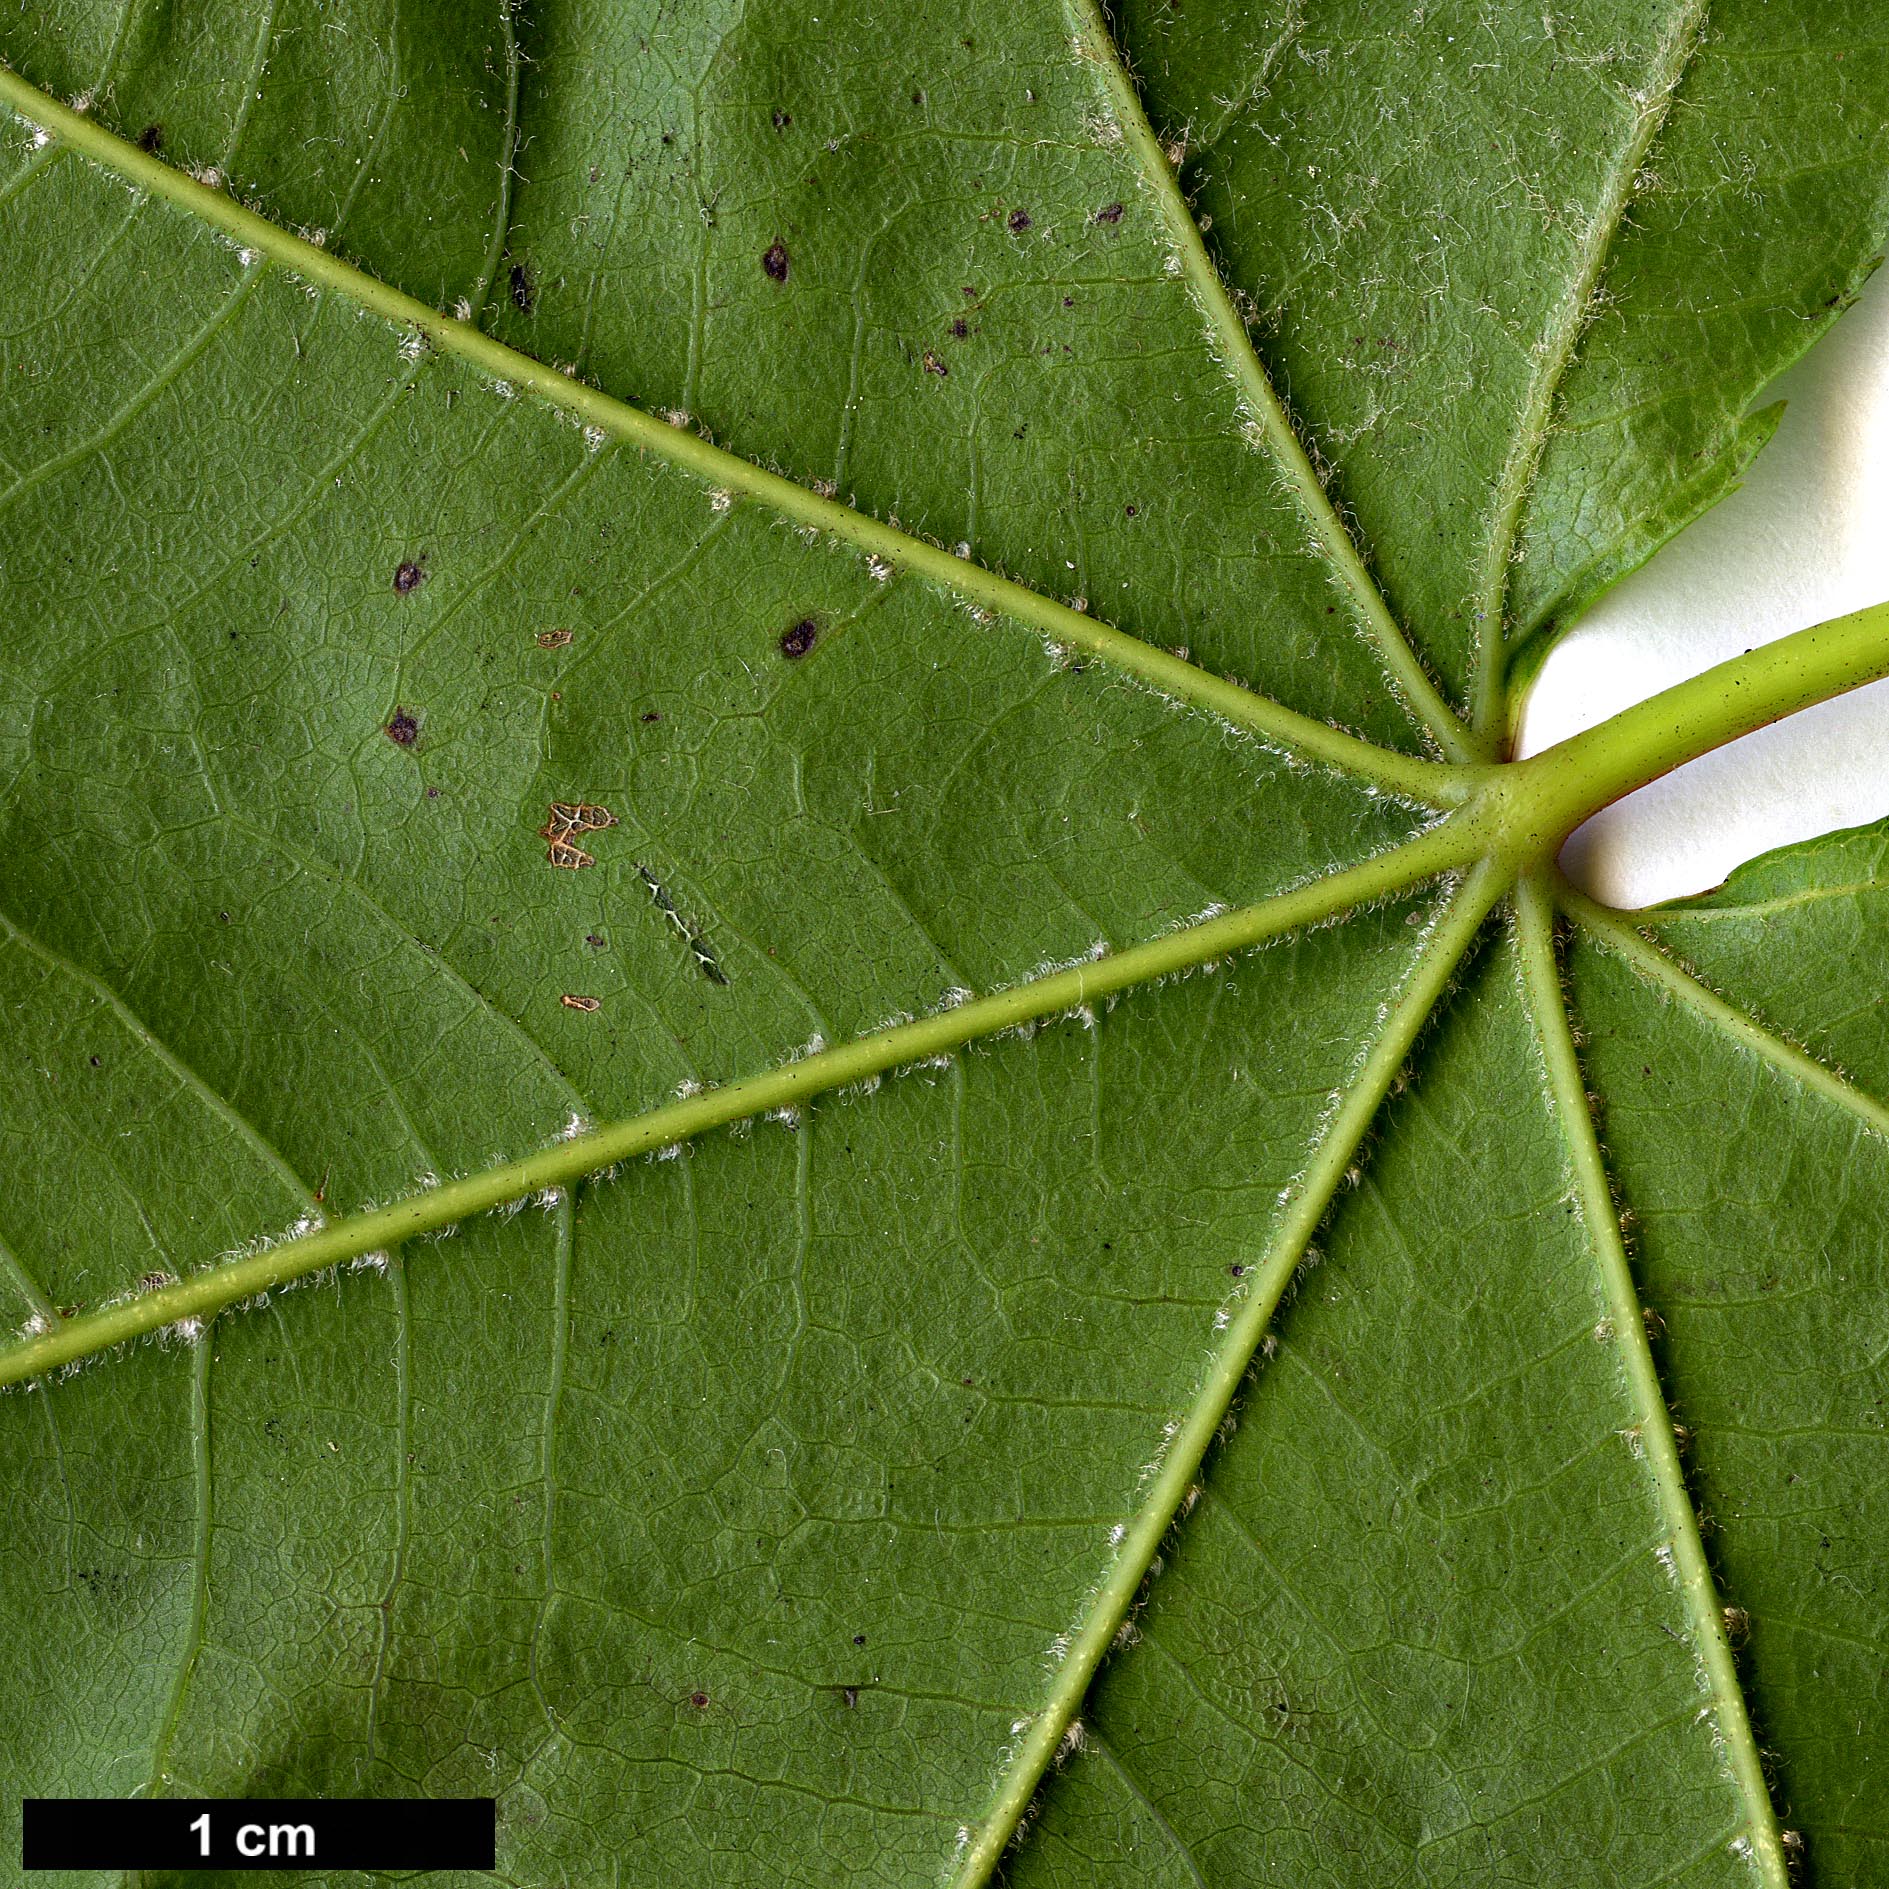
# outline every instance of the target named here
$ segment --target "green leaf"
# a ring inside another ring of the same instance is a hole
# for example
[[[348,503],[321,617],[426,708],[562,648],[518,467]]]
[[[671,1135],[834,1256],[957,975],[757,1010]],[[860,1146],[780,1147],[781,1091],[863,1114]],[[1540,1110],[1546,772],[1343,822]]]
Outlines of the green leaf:
[[[1774,855],[1704,902],[1624,916],[1585,901],[1551,863],[1580,818],[1713,745],[1889,670],[1889,611],[1865,612],[1746,656],[1524,764],[1501,759],[1518,688],[1586,602],[1729,488],[1774,421],[1751,402],[1853,294],[1883,241],[1889,65],[1865,8],[1583,4],[1526,18],[1445,7],[1092,8],[914,15],[869,8],[27,12],[0,29],[0,505],[11,627],[0,643],[0,1302],[19,1337],[0,1348],[0,1772],[37,1794],[496,1795],[502,1882],[1701,1883],[1869,1882],[1889,1852],[1880,1452],[1889,1350],[1889,1048],[1870,988],[1889,854],[1874,828]]]

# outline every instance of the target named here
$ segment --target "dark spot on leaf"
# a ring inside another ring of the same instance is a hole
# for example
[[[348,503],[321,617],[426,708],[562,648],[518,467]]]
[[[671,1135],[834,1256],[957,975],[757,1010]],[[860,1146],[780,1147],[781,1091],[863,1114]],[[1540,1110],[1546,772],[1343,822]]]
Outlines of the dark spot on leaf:
[[[949,331],[953,338],[960,339],[966,338],[970,332],[967,322],[961,317],[953,320],[950,326]]]
[[[1065,308],[1072,308],[1076,305],[1073,296],[1065,296],[1062,300],[1062,306]]]
[[[595,933],[586,933],[585,943],[594,949],[603,949],[606,942],[603,937]]]
[[[536,292],[527,264],[515,261],[509,269],[509,288],[512,301],[522,315],[530,316],[535,312]]]
[[[925,102],[925,93],[921,90],[915,90],[911,95],[911,103],[915,106],[923,106]]]
[[[1007,220],[1007,227],[1011,233],[1019,235],[1028,231],[1033,225],[1033,217],[1025,210],[1020,208],[1013,211]]]
[[[863,1633],[853,1636],[853,1643],[857,1646],[864,1646],[866,1643],[866,1636]]]
[[[849,1709],[857,1708],[858,1698],[858,1688],[849,1685],[840,1688],[841,1697],[844,1705]]]
[[[88,1058],[90,1066],[96,1068],[101,1066],[101,1059],[96,1054]]]
[[[437,799],[440,795],[441,789],[436,786],[428,786],[425,791],[426,798],[431,799]]]
[[[779,644],[783,656],[790,660],[799,660],[812,650],[818,637],[818,626],[814,618],[808,617],[799,621],[780,635]]]
[[[788,253],[783,242],[777,238],[762,256],[762,266],[769,279],[783,285],[788,279],[790,267]]]
[[[1113,226],[1120,223],[1124,214],[1124,205],[1119,201],[1109,203],[1095,212],[1092,220],[1098,224]]]
[[[661,144],[666,147],[674,146],[674,133],[665,130],[661,135]]]
[[[1245,1269],[1243,1265],[1235,1263],[1229,1267],[1229,1271],[1232,1276],[1237,1278],[1243,1276]]]
[[[393,576],[392,584],[396,595],[406,596],[418,588],[426,579],[427,574],[422,562],[409,560],[399,564]]]
[[[941,378],[946,377],[949,371],[943,360],[933,350],[926,350],[923,356],[923,367],[925,372]]]
[[[140,132],[136,140],[139,148],[147,154],[156,154],[163,148],[163,129],[160,123],[153,122],[146,125]]]
[[[706,1708],[710,1702],[710,1697],[706,1692],[697,1691],[690,1694],[689,1703],[698,1710]]]
[[[655,710],[643,712],[641,719],[644,723],[653,723],[660,722],[662,718],[661,713]]]
[[[793,122],[791,114],[777,107],[772,114],[772,124],[774,129],[778,133],[790,128]]]
[[[383,730],[388,738],[403,748],[410,748],[415,745],[419,732],[419,724],[416,717],[405,708],[396,707],[394,714]]]
[[[1132,518],[1138,515],[1138,507],[1133,503],[1127,503],[1124,508],[1125,516]]]

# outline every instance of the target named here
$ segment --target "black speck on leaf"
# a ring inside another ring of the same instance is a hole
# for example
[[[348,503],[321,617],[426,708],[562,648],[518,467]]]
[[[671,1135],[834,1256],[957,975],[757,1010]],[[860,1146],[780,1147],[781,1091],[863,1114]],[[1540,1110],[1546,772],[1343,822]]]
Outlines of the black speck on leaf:
[[[388,738],[403,748],[410,748],[414,746],[420,733],[418,719],[407,709],[397,706],[384,731]]]
[[[970,332],[968,324],[962,317],[952,320],[949,331],[954,339],[965,339]]]
[[[422,562],[409,560],[399,564],[392,579],[392,585],[396,595],[405,596],[415,591],[425,580],[427,575]]]
[[[1007,227],[1011,233],[1019,235],[1028,231],[1033,225],[1033,218],[1027,210],[1019,208],[1013,211],[1007,220]]]
[[[531,316],[535,310],[536,292],[527,264],[521,262],[513,262],[509,271],[509,286],[511,299],[521,314]]]
[[[782,109],[776,108],[772,114],[772,126],[777,133],[782,132],[791,127],[793,122],[791,114]]]
[[[643,713],[640,719],[645,723],[656,723],[662,720],[661,712],[652,709]]]
[[[706,1692],[696,1691],[690,1695],[689,1703],[698,1710],[706,1708],[710,1702],[710,1697]]]
[[[769,279],[783,285],[788,279],[790,266],[788,252],[783,242],[777,238],[762,256],[762,266]]]
[[[139,133],[137,139],[138,147],[147,154],[157,154],[163,147],[163,129],[160,123],[153,122],[146,125]]]
[[[1107,204],[1094,213],[1093,220],[1097,224],[1113,226],[1121,223],[1124,213],[1124,204],[1118,201]]]
[[[789,660],[797,660],[805,656],[814,647],[818,634],[818,626],[814,618],[808,617],[797,622],[779,636],[779,645],[783,655]]]

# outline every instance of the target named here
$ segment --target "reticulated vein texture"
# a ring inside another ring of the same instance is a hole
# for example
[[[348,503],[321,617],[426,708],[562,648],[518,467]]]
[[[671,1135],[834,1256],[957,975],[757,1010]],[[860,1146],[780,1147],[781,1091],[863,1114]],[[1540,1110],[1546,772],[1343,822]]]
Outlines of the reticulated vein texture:
[[[1865,0],[1580,0],[1533,9],[1439,0],[1025,0],[924,11],[859,0],[69,5],[0,21],[0,1781],[0,1853],[12,1867],[20,1795],[496,1797],[502,1884],[1154,1889],[1889,1885],[1889,824],[1772,853],[1697,901],[1619,914],[1575,893],[1551,862],[1571,823],[1699,749],[1889,666],[1853,634],[1797,694],[1753,655],[1715,712],[1615,724],[1525,764],[1505,761],[1521,693],[1559,632],[1734,484],[1777,422],[1759,395],[1855,295],[1889,229],[1889,44]]]

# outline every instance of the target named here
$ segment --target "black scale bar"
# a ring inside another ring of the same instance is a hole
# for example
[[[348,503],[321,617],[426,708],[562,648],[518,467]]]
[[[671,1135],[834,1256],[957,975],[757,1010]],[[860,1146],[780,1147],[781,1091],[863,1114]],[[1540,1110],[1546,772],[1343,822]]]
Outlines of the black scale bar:
[[[22,1866],[27,1870],[304,1870],[315,1868],[382,1870],[492,1869],[495,1865],[496,1812],[495,1799],[301,1799],[27,1799],[23,1803]]]

